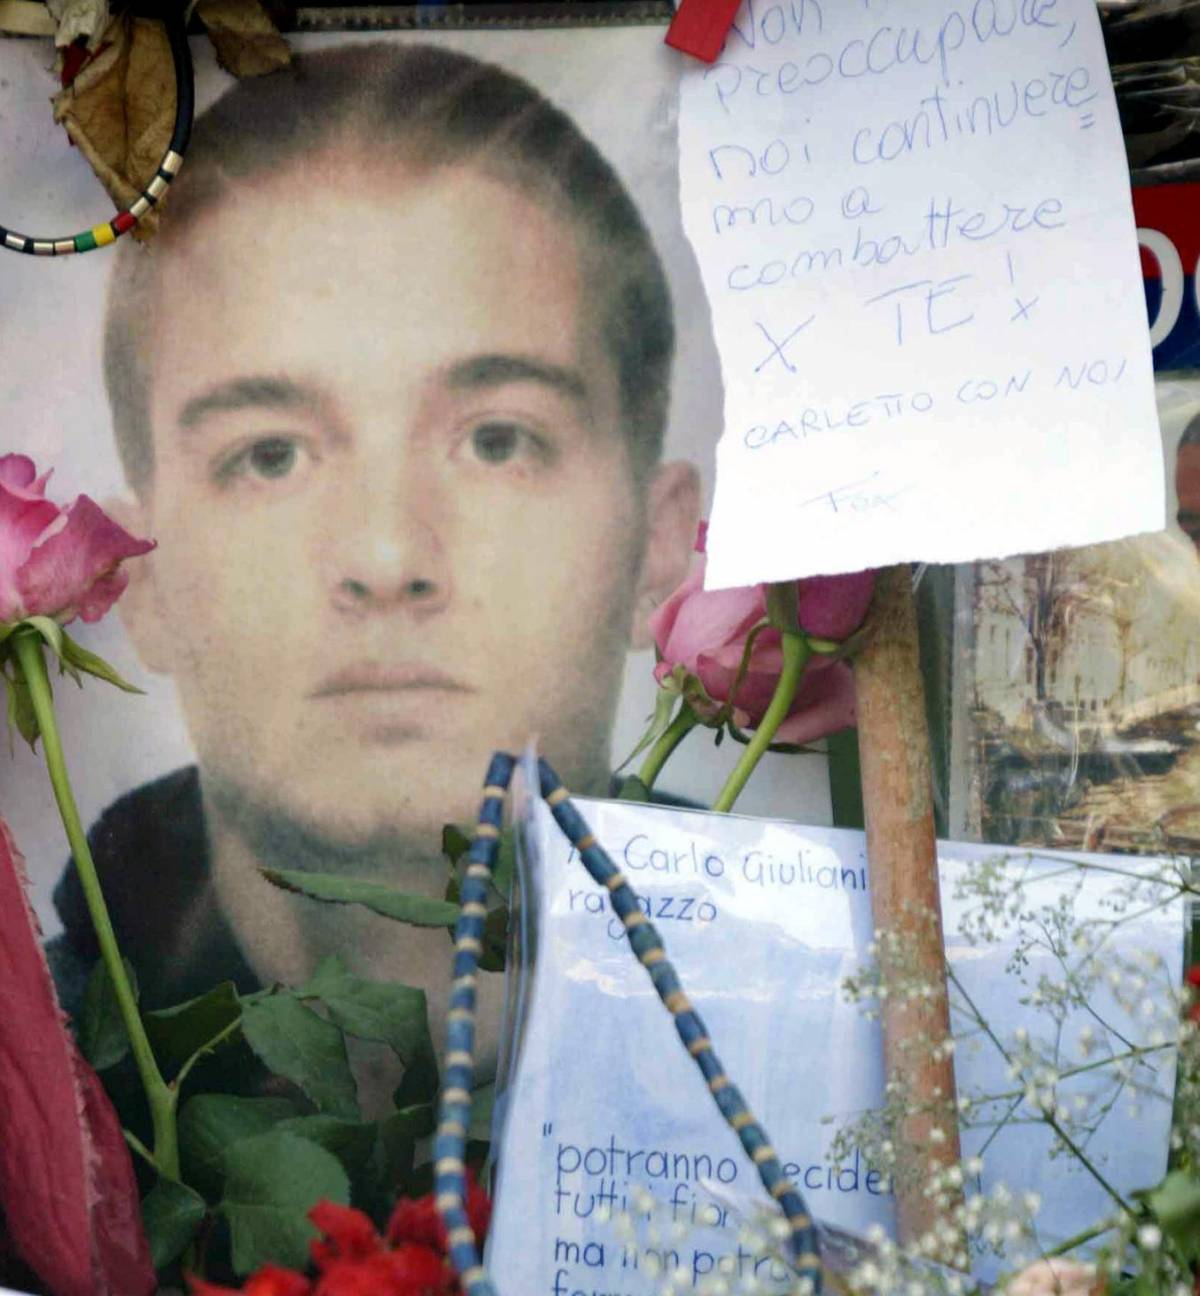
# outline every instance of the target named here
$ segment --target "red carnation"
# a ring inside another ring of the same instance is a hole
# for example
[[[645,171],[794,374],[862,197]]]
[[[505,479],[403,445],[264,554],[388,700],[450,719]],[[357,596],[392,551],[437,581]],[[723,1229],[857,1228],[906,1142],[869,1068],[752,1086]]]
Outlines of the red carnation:
[[[386,1230],[387,1239],[393,1246],[405,1242],[418,1243],[445,1252],[447,1248],[447,1237],[431,1193],[419,1199],[401,1199],[394,1209]],[[466,1171],[467,1187],[465,1206],[468,1219],[477,1241],[481,1245],[490,1224],[491,1202],[486,1192],[479,1183],[473,1170]]]
[[[363,1259],[382,1252],[382,1242],[370,1218],[362,1211],[327,1200],[321,1200],[308,1213],[308,1217],[325,1236],[310,1243],[310,1253],[317,1268],[323,1270],[338,1261]]]
[[[261,1268],[247,1280],[244,1288],[236,1289],[220,1285],[189,1275],[188,1283],[192,1296],[310,1296],[311,1282],[303,1275],[282,1267],[269,1264]]]
[[[324,1270],[317,1281],[313,1296],[445,1296],[458,1290],[452,1271],[442,1256],[431,1248],[414,1244],[406,1244],[392,1251],[379,1251],[369,1256],[335,1262]]]

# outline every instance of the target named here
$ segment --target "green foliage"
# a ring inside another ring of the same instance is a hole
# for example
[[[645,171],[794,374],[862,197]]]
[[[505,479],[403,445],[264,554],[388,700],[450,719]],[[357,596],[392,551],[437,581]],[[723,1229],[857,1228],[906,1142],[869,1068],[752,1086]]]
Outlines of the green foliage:
[[[409,1064],[393,1096],[394,1105],[400,1110],[419,1105],[438,1093],[440,1082],[440,1072],[431,1039]]]
[[[194,1056],[205,1051],[241,1017],[242,1009],[233,982],[223,982],[205,994],[171,1008],[143,1014],[143,1019],[148,1037],[160,1067],[167,1076],[183,1068]]]
[[[19,667],[10,662],[5,665],[3,676],[7,693],[7,720],[11,734],[15,730],[33,748],[40,733],[28,684],[23,673]]]
[[[69,673],[80,684],[79,672],[87,673],[129,693],[140,694],[144,692],[127,681],[110,665],[100,657],[79,645],[64,629],[61,633],[61,644],[60,661],[63,671]]]
[[[261,873],[267,880],[284,889],[305,895],[313,899],[334,903],[359,904],[383,916],[418,926],[439,927],[452,925],[457,916],[457,909],[443,900],[401,892],[376,882],[330,874],[311,873],[292,870],[261,869]]]
[[[673,681],[669,681],[667,687],[661,687],[656,695],[655,708],[647,729],[634,748],[617,767],[618,772],[633,762],[637,757],[650,748],[664,735],[671,724],[677,707],[681,699],[680,691]],[[641,800],[644,798],[625,796],[624,787],[631,779],[625,779],[619,799]],[[640,780],[632,779],[634,783],[644,787]]]
[[[652,799],[650,790],[644,782],[635,775],[628,775],[622,778],[617,794],[617,799],[638,803],[649,803]]]
[[[278,1097],[245,1097],[226,1094],[200,1093],[186,1102],[180,1114],[178,1123],[181,1162],[185,1180],[196,1187],[212,1202],[220,1198],[225,1174],[224,1157],[228,1149],[244,1140],[265,1134],[281,1122],[299,1115],[299,1109],[293,1101]]]
[[[1158,1187],[1146,1195],[1146,1201],[1164,1232],[1183,1251],[1186,1258],[1193,1263],[1200,1262],[1200,1180],[1183,1171],[1172,1171]]]
[[[479,959],[479,970],[486,972],[501,972],[505,968],[508,937],[508,903],[512,893],[516,863],[515,835],[511,828],[501,833],[493,872],[488,885],[496,903],[486,916],[482,938],[483,949]],[[471,844],[471,839],[464,830],[453,824],[443,826],[442,849],[452,866],[460,866]],[[460,902],[461,884],[457,871],[452,871],[445,893],[446,899],[453,907],[456,921]]]
[[[350,1070],[342,1031],[286,992],[249,1002],[244,1008],[242,1029],[249,1045],[270,1070],[296,1084],[322,1112],[349,1120],[356,1120],[359,1114],[354,1080]]]
[[[442,831],[442,853],[449,859],[452,864],[457,864],[466,853],[471,843],[470,833],[453,824],[445,824]]]
[[[143,1199],[143,1214],[155,1263],[164,1282],[176,1281],[181,1255],[202,1272],[211,1240],[225,1235],[212,1227],[217,1216],[226,1220],[234,1268],[243,1275],[267,1260],[303,1267],[314,1230],[305,1215],[319,1198],[354,1203],[384,1220],[399,1190],[414,1191],[430,1176],[417,1163],[417,1149],[434,1132],[439,1078],[424,991],[398,983],[369,981],[351,972],[339,957],[323,959],[307,982],[293,989],[277,986],[240,996],[230,982],[182,1004],[142,1015],[159,1066],[177,1091],[187,1082],[177,1122],[181,1179],[160,1178]],[[397,1109],[375,1121],[362,1121],[347,1052],[347,1036],[385,1044],[405,1068],[394,1098]],[[107,977],[99,966],[89,982],[79,1033],[92,1063],[111,1071],[111,1084],[123,1083],[113,1067],[129,1050]],[[276,1095],[281,1082],[292,1088],[287,1097],[192,1090],[215,1072],[191,1070],[200,1056],[235,1038],[269,1070]],[[400,896],[399,909],[410,914],[408,900],[419,900],[426,917],[458,912],[447,902]],[[471,1138],[487,1137],[490,1092],[471,1127]]]
[[[338,1158],[317,1143],[288,1132],[274,1131],[238,1142],[225,1153],[226,1177],[224,1195],[218,1208],[230,1225],[233,1269],[241,1276],[267,1262],[303,1269],[308,1259],[308,1243],[317,1233],[305,1215],[322,1198],[349,1205],[350,1181]]]
[[[95,1070],[102,1071],[118,1064],[129,1050],[129,1039],[121,1016],[112,980],[102,959],[96,961],[85,988],[77,1030],[78,1043],[85,1057]],[[122,959],[126,973],[136,999],[138,988],[133,967],[127,959]]]
[[[376,1142],[376,1125],[371,1122],[352,1122],[320,1114],[293,1117],[280,1122],[275,1128],[276,1132],[293,1134],[317,1144],[335,1156],[352,1179],[360,1177],[365,1171]]]
[[[387,1043],[406,1065],[419,1055],[430,1043],[426,997],[423,991],[394,982],[369,982],[350,973],[337,955],[331,955],[320,963],[310,980],[294,992],[301,999],[316,998],[325,1005],[331,1021],[350,1036]]]
[[[155,1185],[142,1201],[142,1216],[155,1268],[161,1270],[179,1257],[191,1241],[206,1212],[206,1203],[198,1193],[180,1182],[161,1176]]]

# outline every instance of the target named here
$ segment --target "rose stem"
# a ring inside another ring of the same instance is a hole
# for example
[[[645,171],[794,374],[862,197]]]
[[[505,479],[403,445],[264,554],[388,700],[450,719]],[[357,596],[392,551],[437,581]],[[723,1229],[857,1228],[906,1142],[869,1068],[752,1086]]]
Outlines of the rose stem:
[[[713,804],[712,809],[717,812],[727,812],[731,810],[738,796],[790,710],[811,652],[807,637],[802,633],[785,630],[781,635],[783,661],[781,673],[770,703],[760,723]]]
[[[664,764],[682,740],[698,722],[698,716],[685,701],[679,713],[655,743],[638,771],[637,778],[647,789],[651,789]]]
[[[18,631],[14,638],[16,656],[25,677],[42,740],[47,769],[86,900],[103,961],[111,981],[150,1108],[154,1134],[154,1163],[161,1174],[178,1180],[179,1163],[174,1091],[165,1083],[155,1061],[121,956],[70,784],[55,717],[41,638],[35,631]]]

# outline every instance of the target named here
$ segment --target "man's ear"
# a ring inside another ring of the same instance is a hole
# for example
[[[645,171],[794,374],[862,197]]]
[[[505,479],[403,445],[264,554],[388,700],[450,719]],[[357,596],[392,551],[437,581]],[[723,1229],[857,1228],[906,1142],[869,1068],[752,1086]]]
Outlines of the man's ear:
[[[122,567],[129,577],[129,582],[117,605],[121,620],[142,664],[152,672],[166,674],[171,673],[170,638],[158,593],[156,550],[128,561]],[[141,504],[125,498],[112,498],[104,502],[104,510],[125,530],[140,538],[153,538],[148,510]]]
[[[699,473],[691,463],[676,461],[659,465],[646,494],[646,544],[643,557],[631,636],[631,646],[636,649],[648,648],[653,641],[648,622],[649,616],[685,579],[693,552],[701,506]]]

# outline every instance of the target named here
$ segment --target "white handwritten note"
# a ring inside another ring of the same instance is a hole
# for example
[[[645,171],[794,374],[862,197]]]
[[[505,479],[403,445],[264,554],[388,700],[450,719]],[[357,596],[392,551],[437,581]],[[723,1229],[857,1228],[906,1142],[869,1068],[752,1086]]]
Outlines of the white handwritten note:
[[[521,827],[529,885],[523,892],[522,940],[535,954],[512,1031],[521,1043],[499,1109],[504,1115],[489,1261],[500,1290],[508,1296],[656,1296],[664,1269],[684,1271],[686,1289],[723,1276],[737,1290],[752,1276],[772,1292],[787,1272],[755,1258],[739,1238],[739,1218],[767,1200],[736,1137],[724,1123],[628,943],[605,890],[593,882],[539,800]],[[861,970],[873,930],[863,833],[614,802],[579,802],[591,827],[640,896],[730,1075],[760,1118],[817,1220],[856,1230],[895,1223],[890,1176],[858,1153],[836,1167],[827,1156],[837,1130],[884,1101],[880,1025],[839,993],[843,978]],[[981,944],[966,939],[987,905],[954,893],[974,861],[997,859],[997,848],[943,843],[939,847],[948,954],[956,975],[956,1071],[959,1096],[1009,1095],[1004,1103],[979,1102],[963,1123],[964,1156],[984,1150],[984,1174],[968,1190],[991,1192],[998,1184],[1041,1193],[1040,1238],[1046,1247],[1079,1231],[1110,1208],[1106,1192],[1067,1157],[1050,1157],[1050,1131],[1024,1117],[997,1129],[1014,1089],[1009,1060],[960,1010],[969,997],[1009,1049],[1018,1025],[1038,1047],[1059,1048],[1060,1102],[1098,1114],[1087,1134],[1088,1153],[1122,1193],[1159,1180],[1166,1166],[1174,1065],[1165,1046],[1145,1056],[1136,1112],[1107,1095],[1125,1082],[1089,1064],[1112,1050],[1098,1035],[1073,1074],[1074,1043],[1096,1020],[1071,1004],[1061,1016],[1029,1006],[1040,975],[1061,986],[1064,970],[1048,948],[1032,951],[1021,976],[1008,970],[1018,936],[1003,916],[986,919],[991,937]],[[1107,968],[1157,953],[1154,989],[1123,1006],[1102,982],[1090,1004],[1126,1041],[1146,1042],[1175,1019],[1168,988],[1182,977],[1183,917],[1179,903],[1141,904],[1104,947]],[[1152,872],[1159,862],[1083,856],[1103,872],[1064,867],[1064,856],[1017,853],[1006,874],[1023,911],[1054,915],[1065,905],[1078,923],[1108,929],[1114,899],[1129,882],[1113,869]],[[634,1239],[617,1218],[647,1213],[638,1191],[650,1193],[653,1217]],[[1161,1021],[1139,1013],[1147,996],[1164,1005]],[[995,1257],[978,1261],[981,1277],[996,1269]]]
[[[1077,0],[745,0],[717,63],[688,66],[682,81],[680,136],[682,215],[708,290],[725,385],[725,423],[708,544],[707,584],[715,588],[913,560],[954,561],[1101,541],[1165,526],[1161,450],[1152,393],[1151,355],[1124,150],[1094,2]]]

